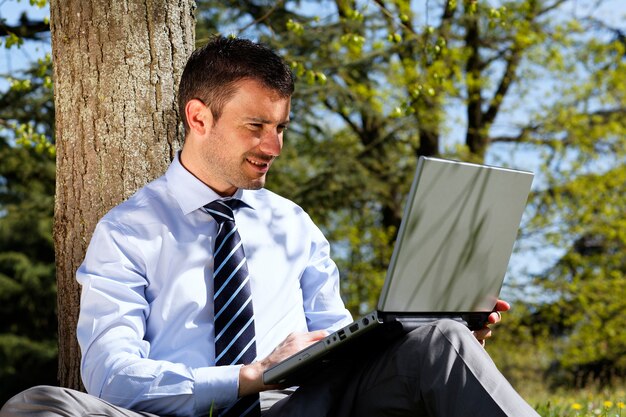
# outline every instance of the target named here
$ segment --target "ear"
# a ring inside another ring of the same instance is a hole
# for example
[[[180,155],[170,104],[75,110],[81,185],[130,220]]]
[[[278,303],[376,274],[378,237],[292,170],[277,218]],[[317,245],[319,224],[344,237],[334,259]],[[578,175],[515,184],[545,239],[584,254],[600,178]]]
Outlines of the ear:
[[[193,99],[188,101],[185,107],[185,115],[190,128],[190,131],[203,137],[210,129],[213,123],[213,117],[209,108],[201,101],[197,99]]]

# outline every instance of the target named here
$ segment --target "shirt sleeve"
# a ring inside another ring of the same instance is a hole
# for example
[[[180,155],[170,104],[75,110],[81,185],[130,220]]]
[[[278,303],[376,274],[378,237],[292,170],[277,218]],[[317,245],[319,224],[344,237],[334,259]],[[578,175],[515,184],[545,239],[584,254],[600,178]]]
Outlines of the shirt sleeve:
[[[184,364],[150,359],[150,343],[145,340],[146,322],[151,312],[145,293],[146,284],[145,261],[139,248],[127,239],[128,231],[122,231],[120,226],[106,221],[101,221],[96,228],[84,261],[77,272],[77,279],[82,286],[80,315],[78,323],[77,334],[82,353],[81,370],[83,381],[88,392],[123,407],[169,415],[193,415],[208,414],[210,408],[220,408],[236,400],[238,389],[239,366],[211,366],[193,369]]]
[[[301,283],[304,311],[306,316],[308,329],[312,331],[322,329],[334,331],[352,322],[351,313],[346,309],[340,294],[339,273],[338,268],[330,256],[330,245],[318,227],[309,219],[311,232],[310,260],[301,277]]]

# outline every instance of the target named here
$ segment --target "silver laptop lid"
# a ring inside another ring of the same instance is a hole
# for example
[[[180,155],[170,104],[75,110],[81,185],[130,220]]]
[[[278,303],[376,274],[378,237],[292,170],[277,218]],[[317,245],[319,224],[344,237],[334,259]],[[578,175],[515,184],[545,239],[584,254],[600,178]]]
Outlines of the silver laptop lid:
[[[407,201],[384,286],[379,299],[378,310],[388,312],[462,312],[491,311],[494,307],[501,288],[533,178],[533,173],[488,166],[431,158],[421,157]]]

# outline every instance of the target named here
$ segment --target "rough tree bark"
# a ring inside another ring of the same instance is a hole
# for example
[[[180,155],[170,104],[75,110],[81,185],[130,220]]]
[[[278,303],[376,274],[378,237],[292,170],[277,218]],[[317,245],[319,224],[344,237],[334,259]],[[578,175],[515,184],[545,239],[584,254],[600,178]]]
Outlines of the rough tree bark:
[[[55,88],[57,171],[54,234],[57,269],[59,329],[59,381],[62,386],[83,389],[79,374],[80,355],[75,332],[81,290],[75,280],[75,271],[81,263],[95,225],[100,217],[147,182],[163,172],[180,144],[182,137],[175,98],[178,81],[186,60],[194,47],[194,0],[167,1],[163,0],[51,0],[50,9]]]

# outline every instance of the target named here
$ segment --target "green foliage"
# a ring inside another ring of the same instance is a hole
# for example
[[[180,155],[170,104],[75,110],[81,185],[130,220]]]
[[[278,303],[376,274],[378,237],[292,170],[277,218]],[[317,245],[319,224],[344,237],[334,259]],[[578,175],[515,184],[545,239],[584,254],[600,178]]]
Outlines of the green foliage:
[[[2,319],[0,326],[0,403],[4,403],[12,395],[35,384],[56,384],[57,351],[56,285],[52,225],[54,202],[55,168],[53,133],[54,123],[50,56],[45,56],[23,72],[16,72],[4,77],[10,84],[8,89],[0,93],[0,313]],[[35,27],[33,22],[23,19],[21,28]],[[4,40],[4,46],[10,46],[11,33]]]
[[[7,50],[15,46],[20,47],[23,43],[23,39],[19,37],[15,34],[14,33],[10,33],[5,37],[4,42],[4,46]]]
[[[550,214],[558,216],[564,230],[558,235],[571,239],[572,244],[560,259],[547,273],[536,277],[536,282],[546,289],[547,303],[561,313],[550,320],[558,331],[555,335],[559,337],[558,354],[554,359],[555,367],[564,382],[580,386],[595,379],[605,384],[611,383],[613,378],[626,376],[626,337],[623,331],[626,319],[622,313],[626,306],[626,302],[622,296],[626,273],[626,225],[623,215],[623,209],[626,205],[626,166],[621,166],[605,173],[584,175],[566,183],[557,191],[558,201],[549,206],[564,208],[553,213],[547,212],[545,218]]]
[[[21,389],[40,383],[54,383],[56,379],[56,292],[54,254],[52,238],[52,219],[54,203],[54,180],[55,168],[54,159],[47,154],[38,152],[34,148],[9,146],[6,138],[0,137],[0,233],[0,315],[3,319],[0,326],[0,403]]]
[[[35,341],[30,338],[17,336],[12,334],[0,334],[0,361],[3,365],[0,369],[0,381],[2,381],[2,388],[0,392],[0,402],[4,403],[11,395],[33,386],[33,383],[52,385],[56,385],[56,374],[57,362],[56,353],[57,349],[56,340]]]

